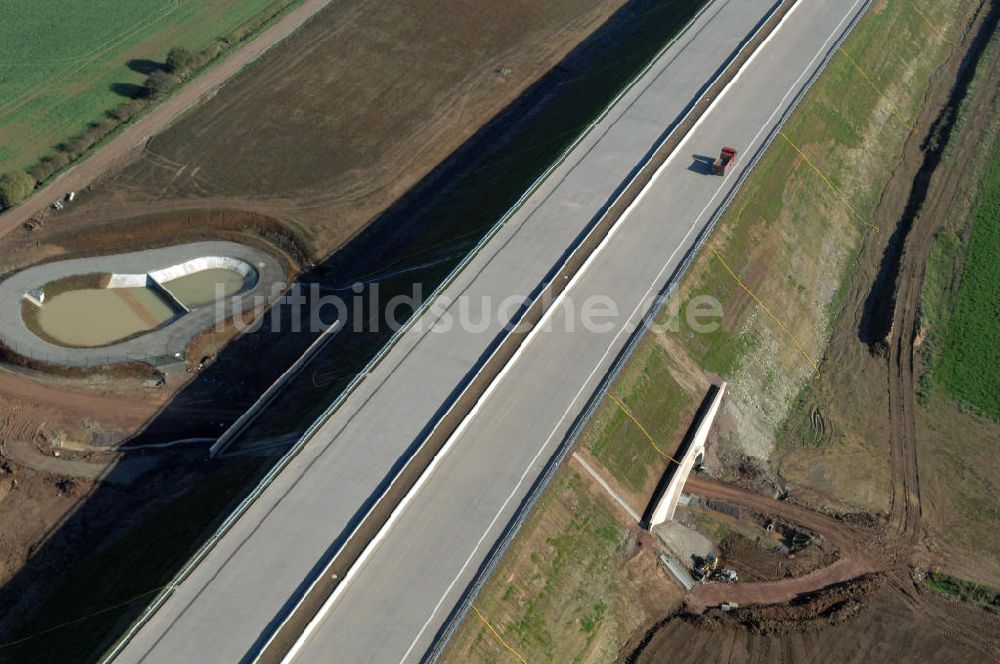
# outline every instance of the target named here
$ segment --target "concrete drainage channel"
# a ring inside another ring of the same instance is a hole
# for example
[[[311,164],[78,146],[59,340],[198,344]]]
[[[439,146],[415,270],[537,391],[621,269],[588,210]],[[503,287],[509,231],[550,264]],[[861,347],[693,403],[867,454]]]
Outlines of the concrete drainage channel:
[[[265,663],[282,662],[354,566],[373,542],[403,499],[410,493],[459,425],[470,413],[499,374],[587,260],[606,237],[625,211],[648,185],[655,174],[716,98],[795,4],[798,0],[779,0],[766,18],[743,43],[685,116],[661,143],[616,199],[609,205],[588,234],[574,249],[549,282],[536,297],[509,334],[505,337],[440,420],[345,543],[327,565],[284,622],[280,625],[255,661]]]

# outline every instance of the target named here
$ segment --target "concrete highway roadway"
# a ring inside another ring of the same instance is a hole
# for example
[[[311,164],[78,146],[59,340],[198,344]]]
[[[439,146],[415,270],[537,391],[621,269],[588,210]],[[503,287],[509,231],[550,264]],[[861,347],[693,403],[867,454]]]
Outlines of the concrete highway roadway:
[[[450,442],[428,480],[418,489],[373,552],[340,587],[311,634],[301,640],[294,662],[416,662],[423,656],[524,496],[564,436],[655,294],[665,283],[698,233],[735,184],[753,154],[866,2],[859,0],[800,0],[799,5],[667,164],[589,266],[579,274],[566,293],[577,305],[575,332],[565,332],[569,307],[553,308],[551,330],[535,334]],[[579,321],[579,304],[598,294],[616,301],[620,314],[603,334],[584,331]],[[738,148],[743,156],[725,179],[705,174],[701,167],[691,168],[693,155],[715,155],[723,142]]]
[[[432,306],[316,434],[116,655],[120,662],[251,661],[379,495],[501,335],[506,322],[495,309],[506,296],[533,293],[706,84],[773,7],[773,0],[715,0],[589,133],[445,290],[448,301],[463,300],[475,322],[486,309],[489,323],[474,331],[453,324],[447,331],[432,330],[430,323],[458,313],[459,304]],[[567,291],[578,304],[594,293],[612,298],[619,310],[605,333],[564,330],[565,306],[553,308],[551,332],[535,334],[462,430],[367,560],[339,588],[334,600],[297,652],[298,661],[391,662],[421,658],[496,537],[624,341],[623,325],[636,321],[740,175],[754,151],[859,8],[864,0],[800,0],[800,4],[739,80],[696,130]],[[701,165],[692,170],[692,154],[714,156],[723,141],[740,149],[742,157],[726,179],[707,175]]]

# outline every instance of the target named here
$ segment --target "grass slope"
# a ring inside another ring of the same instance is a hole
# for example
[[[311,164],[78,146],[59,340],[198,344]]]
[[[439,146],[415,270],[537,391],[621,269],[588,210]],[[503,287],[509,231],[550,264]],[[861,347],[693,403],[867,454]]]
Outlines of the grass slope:
[[[744,455],[769,458],[790,410],[811,383],[844,298],[846,278],[871,233],[871,216],[898,157],[933,72],[948,44],[931,40],[928,26],[907,0],[892,0],[874,5],[783,128],[788,140],[778,136],[725,214],[703,252],[682,281],[670,306],[683,311],[700,296],[718,299],[724,312],[721,327],[707,334],[694,331],[679,317],[661,316],[662,325],[676,324],[672,342],[678,349],[674,368],[660,369],[665,363],[648,347],[661,342],[648,336],[617,387],[617,393],[630,401],[630,407],[655,426],[663,407],[678,398],[696,401],[703,395],[677,386],[699,384],[712,374],[727,379],[732,387],[724,407],[715,453],[722,468],[735,468]],[[635,487],[661,463],[657,456],[639,451],[646,443],[622,427],[604,425],[599,412],[588,446],[623,486]],[[855,480],[858,455],[871,455],[864,428],[849,419],[837,432],[842,445],[829,466],[816,465],[814,456],[793,462],[823,483]],[[934,10],[931,18],[947,31],[959,24],[963,3],[955,1]],[[739,286],[712,250],[717,252],[790,332],[794,340]],[[870,486],[859,492],[866,496],[875,491],[885,469],[868,471]],[[798,447],[804,438],[797,432],[783,436],[791,447]],[[811,166],[817,167],[838,191],[833,192]],[[636,448],[616,455],[606,451],[615,447]],[[678,430],[662,444],[676,446]],[[815,448],[808,455],[829,453]],[[605,404],[601,412],[616,408]]]
[[[602,636],[614,622],[616,588],[612,582],[612,570],[621,559],[626,531],[599,498],[583,487],[581,476],[564,467],[559,472],[512,546],[477,600],[476,607],[511,647],[529,662],[571,662],[601,660],[615,655],[613,649],[595,658],[595,650],[601,650]],[[444,658],[446,662],[497,662],[516,661],[474,612],[470,612],[450,644]]]

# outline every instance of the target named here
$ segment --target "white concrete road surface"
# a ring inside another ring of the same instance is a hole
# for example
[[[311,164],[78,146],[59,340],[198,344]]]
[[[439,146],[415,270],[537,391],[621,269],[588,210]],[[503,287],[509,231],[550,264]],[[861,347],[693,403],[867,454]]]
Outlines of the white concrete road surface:
[[[416,662],[422,657],[534,481],[649,304],[649,297],[662,287],[703,225],[707,223],[767,134],[865,3],[861,0],[803,0],[664,168],[624,219],[598,256],[567,290],[577,303],[593,295],[609,295],[621,311],[605,334],[564,331],[561,319],[568,317],[566,306],[554,310],[552,330],[534,335],[489,395],[450,443],[440,463],[353,578],[339,586],[338,594],[312,633],[301,643],[294,662]],[[743,156],[725,179],[690,170],[693,155],[715,155],[721,142],[738,147]]]
[[[419,660],[519,502],[624,341],[623,327],[640,316],[735,182],[760,143],[861,6],[864,0],[800,0],[800,6],[683,146],[567,291],[577,303],[596,293],[610,297],[619,309],[607,332],[564,331],[567,307],[553,308],[551,331],[535,334],[461,431],[369,558],[358,568],[297,652],[296,662],[390,662]],[[421,439],[454,392],[492,346],[505,323],[493,310],[486,328],[475,333],[455,325],[446,332],[432,332],[426,323],[410,330],[124,648],[117,662],[250,661]],[[773,0],[715,0],[695,24],[646,72],[444,292],[451,302],[464,296],[475,322],[486,302],[533,291],[712,76],[774,5]],[[722,141],[740,148],[741,158],[725,179],[691,168],[693,155],[715,156]],[[445,312],[433,306],[424,318],[438,321]]]

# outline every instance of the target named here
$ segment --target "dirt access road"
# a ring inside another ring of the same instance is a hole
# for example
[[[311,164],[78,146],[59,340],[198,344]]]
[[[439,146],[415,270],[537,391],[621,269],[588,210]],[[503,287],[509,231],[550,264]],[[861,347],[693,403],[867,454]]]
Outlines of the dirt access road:
[[[0,238],[36,215],[43,214],[51,203],[69,192],[83,189],[109,170],[123,165],[136,158],[151,137],[165,128],[176,118],[216,92],[220,87],[276,44],[288,37],[313,16],[329,4],[331,0],[304,0],[300,5],[286,14],[256,37],[220,62],[182,86],[179,90],[129,126],[105,145],[94,152],[81,163],[71,168],[37,191],[18,207],[0,215]]]
[[[921,294],[929,255],[934,237],[944,225],[959,196],[974,154],[983,149],[981,124],[989,121],[994,95],[975,95],[973,105],[964,113],[971,125],[952,137],[959,118],[958,107],[968,91],[976,68],[963,60],[955,58],[938,75],[956,82],[945,110],[938,113],[936,108],[925,106],[917,127],[929,127],[926,140],[918,143],[915,133],[908,142],[906,160],[921,165],[915,177],[895,178],[883,201],[889,203],[881,208],[890,216],[902,207],[902,217],[888,220],[898,223],[900,230],[899,246],[889,250],[896,262],[886,280],[892,279],[896,288],[892,298],[892,325],[887,334],[889,417],[893,476],[891,521],[900,537],[915,545],[924,538],[917,446],[915,348],[919,334]],[[979,25],[969,32],[970,50],[984,49],[997,24],[997,9],[990,17],[982,17]],[[989,61],[979,63],[979,68],[994,72],[1000,71],[1000,50],[993,49]],[[947,147],[954,150],[950,168],[937,169]]]
[[[884,245],[868,255],[851,295],[857,305],[847,323],[886,362],[892,486],[892,506],[888,528],[850,526],[807,509],[775,501],[735,488],[692,477],[687,486],[691,492],[722,498],[765,513],[773,513],[825,535],[841,554],[836,563],[797,579],[732,585],[714,584],[698,587],[688,606],[697,614],[726,600],[742,604],[773,605],[837,590],[837,586],[875,572],[888,579],[894,591],[893,604],[905,603],[922,622],[934,621],[947,626],[953,639],[982,652],[998,652],[996,640],[982,635],[996,630],[995,620],[975,611],[965,621],[955,619],[939,599],[933,598],[909,577],[909,565],[930,566],[941,559],[941,552],[931,550],[933,543],[928,540],[921,501],[914,368],[915,342],[919,334],[919,306],[927,259],[933,238],[957,200],[973,153],[981,147],[981,132],[975,126],[989,121],[994,94],[977,95],[965,115],[970,119],[957,141],[949,143],[959,115],[958,109],[970,89],[978,57],[995,31],[999,14],[983,1],[976,8],[959,45],[935,75],[927,101],[906,144],[902,158],[882,196],[875,221],[883,228],[895,229]],[[1000,51],[987,52],[991,59],[980,62],[980,70],[1000,71]],[[938,168],[946,149],[955,149],[954,168]],[[659,633],[650,642],[668,643]],[[763,608],[761,620],[772,608]]]
[[[880,542],[876,535],[863,529],[795,504],[775,500],[747,490],[694,475],[686,483],[685,490],[695,494],[719,499],[746,507],[756,512],[794,523],[823,536],[839,553],[838,561],[804,576],[777,581],[729,584],[717,583],[699,585],[688,602],[688,608],[698,613],[727,601],[742,604],[771,604],[787,602],[801,595],[871,573],[885,570],[897,560],[898,556]]]

